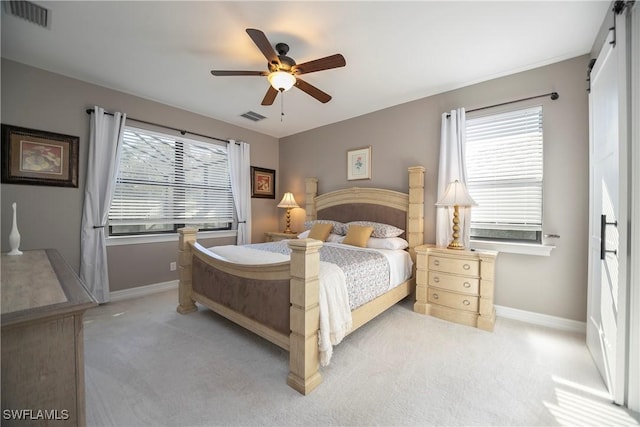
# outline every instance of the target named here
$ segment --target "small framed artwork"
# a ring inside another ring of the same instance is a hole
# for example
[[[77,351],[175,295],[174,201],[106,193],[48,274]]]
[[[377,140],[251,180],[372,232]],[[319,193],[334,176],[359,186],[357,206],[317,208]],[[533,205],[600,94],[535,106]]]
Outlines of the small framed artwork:
[[[2,140],[2,183],[71,187],[78,188],[78,160],[79,138],[75,136],[66,135],[2,124],[1,128]]]
[[[275,199],[275,170],[251,166],[251,190],[252,198],[266,198]]]
[[[371,156],[372,150],[371,146],[347,151],[347,180],[354,180],[371,179]]]

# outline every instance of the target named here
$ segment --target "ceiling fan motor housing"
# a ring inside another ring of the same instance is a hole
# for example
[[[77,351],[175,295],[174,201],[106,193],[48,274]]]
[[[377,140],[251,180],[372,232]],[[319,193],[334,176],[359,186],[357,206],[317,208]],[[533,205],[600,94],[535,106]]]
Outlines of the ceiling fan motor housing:
[[[286,55],[289,50],[289,46],[284,43],[276,43],[276,50],[278,53],[279,64],[273,61],[268,64],[268,67],[271,72],[278,71],[285,71],[289,72],[296,63],[292,58]]]

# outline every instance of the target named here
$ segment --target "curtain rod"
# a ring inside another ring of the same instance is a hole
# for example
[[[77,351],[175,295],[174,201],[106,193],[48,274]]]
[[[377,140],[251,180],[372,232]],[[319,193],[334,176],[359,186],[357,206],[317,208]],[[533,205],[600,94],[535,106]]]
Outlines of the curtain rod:
[[[556,92],[550,92],[550,93],[529,97],[515,100],[501,103],[488,106],[481,107],[466,111],[466,113],[474,112],[482,110],[496,107],[510,104],[528,100],[544,97],[550,96],[551,100],[556,100],[559,98],[559,94]],[[449,118],[451,114],[447,114],[447,118]]]
[[[127,119],[141,123],[142,123],[180,132],[181,135],[189,134],[211,139],[223,142],[229,142],[229,140],[214,137],[176,128],[160,124],[142,120],[127,116]],[[91,114],[94,113],[94,108],[88,108],[86,111],[87,114]],[[110,112],[105,111],[105,115],[106,114],[113,116],[114,114]]]

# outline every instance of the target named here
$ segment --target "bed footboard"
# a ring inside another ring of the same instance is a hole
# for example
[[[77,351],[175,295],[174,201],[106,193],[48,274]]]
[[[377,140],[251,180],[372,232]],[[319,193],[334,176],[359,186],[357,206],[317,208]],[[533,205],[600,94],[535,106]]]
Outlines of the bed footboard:
[[[179,229],[179,256],[180,272],[178,313],[185,314],[197,311],[196,301],[204,305],[219,314],[289,351],[289,361],[290,369],[287,379],[288,385],[306,396],[323,381],[319,371],[318,339],[319,321],[319,249],[323,246],[321,241],[310,239],[301,239],[293,240],[288,244],[292,250],[290,261],[276,264],[258,265],[243,265],[233,264],[207,255],[201,246],[196,244],[196,230],[189,228]],[[280,281],[284,279],[289,280],[289,323],[288,334],[283,334],[217,302],[194,290],[194,257],[220,271],[243,279],[258,279]]]

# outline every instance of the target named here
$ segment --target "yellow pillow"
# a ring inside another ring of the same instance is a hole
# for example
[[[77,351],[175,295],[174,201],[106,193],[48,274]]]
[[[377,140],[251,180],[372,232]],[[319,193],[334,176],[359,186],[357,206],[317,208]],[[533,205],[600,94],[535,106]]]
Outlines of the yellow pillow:
[[[315,239],[319,240],[324,242],[327,239],[333,228],[333,224],[323,223],[317,223],[312,226],[308,238]]]
[[[346,236],[342,243],[354,246],[362,247],[366,247],[368,242],[369,238],[373,232],[373,227],[369,226],[350,225],[347,232]]]

